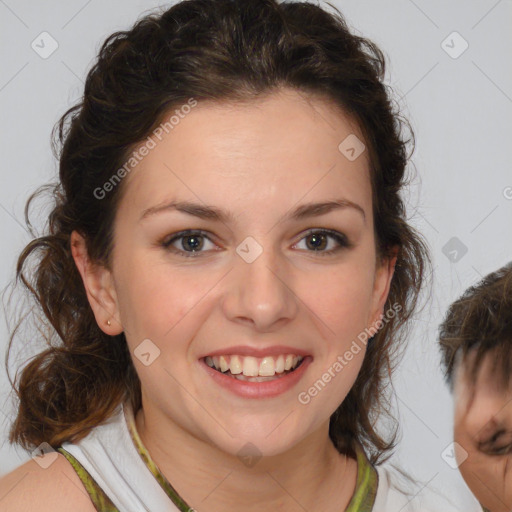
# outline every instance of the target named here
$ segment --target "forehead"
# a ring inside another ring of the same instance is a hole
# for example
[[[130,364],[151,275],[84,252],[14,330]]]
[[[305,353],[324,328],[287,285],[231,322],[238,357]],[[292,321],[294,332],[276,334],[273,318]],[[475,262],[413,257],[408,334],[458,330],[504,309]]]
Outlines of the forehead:
[[[496,356],[492,353],[486,353],[481,361],[476,367],[476,377],[473,378],[472,371],[476,358],[476,348],[467,354],[465,359],[458,353],[454,370],[454,396],[458,410],[462,413],[474,412],[473,416],[481,420],[499,413],[510,415],[512,410],[509,406],[506,411],[504,406],[512,400],[512,390],[504,386],[496,371]]]
[[[141,209],[180,196],[213,204],[228,203],[244,207],[244,201],[265,202],[271,200],[297,202],[302,198],[310,200],[320,197],[346,195],[348,199],[371,206],[368,149],[357,123],[325,100],[292,90],[285,89],[262,98],[241,103],[227,102],[200,102],[179,117],[175,116],[173,126],[160,131],[160,140],[153,135],[154,146],[129,175],[123,185],[126,189],[125,194],[132,197],[130,203]],[[348,158],[344,151],[351,146],[355,149],[357,158]],[[175,107],[165,119],[169,118],[180,107]]]
[[[508,382],[503,383],[501,372],[501,363],[502,353],[496,348],[487,350],[482,354],[481,359],[477,360],[478,346],[472,348],[464,355],[462,348],[458,350],[455,356],[454,367],[454,377],[457,381],[466,385],[472,383],[482,389],[493,391],[506,392],[510,386]]]

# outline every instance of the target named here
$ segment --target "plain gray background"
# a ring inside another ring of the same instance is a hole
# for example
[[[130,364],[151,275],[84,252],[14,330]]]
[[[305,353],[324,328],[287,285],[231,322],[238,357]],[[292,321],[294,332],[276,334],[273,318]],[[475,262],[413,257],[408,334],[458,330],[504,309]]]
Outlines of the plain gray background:
[[[342,12],[355,32],[376,41],[388,59],[387,83],[391,85],[406,117],[410,119],[418,141],[410,167],[417,175],[406,194],[411,223],[423,233],[432,250],[434,273],[433,293],[428,307],[417,319],[411,331],[408,351],[395,377],[397,412],[402,424],[402,439],[392,460],[418,478],[445,491],[465,511],[475,504],[457,470],[450,467],[441,456],[452,440],[452,400],[440,373],[436,338],[437,328],[449,303],[482,276],[512,260],[512,168],[509,160],[512,112],[512,0],[356,1],[332,1]],[[16,256],[30,239],[24,227],[23,210],[26,199],[37,186],[54,179],[57,167],[50,150],[50,132],[57,119],[82,95],[83,79],[105,38],[114,31],[129,28],[139,16],[160,5],[138,0],[94,0],[46,1],[0,0],[1,63],[0,67],[1,151],[0,221],[2,240],[0,251],[0,289],[4,289],[14,277]],[[31,456],[7,443],[7,430],[13,414],[5,368],[0,371],[0,476]],[[42,32],[48,32],[58,45],[57,51],[44,60],[30,45],[40,40]],[[7,345],[8,333],[5,318],[0,325],[0,349],[3,354]],[[34,333],[26,338],[27,345],[38,336]],[[35,220],[45,221],[43,213]]]

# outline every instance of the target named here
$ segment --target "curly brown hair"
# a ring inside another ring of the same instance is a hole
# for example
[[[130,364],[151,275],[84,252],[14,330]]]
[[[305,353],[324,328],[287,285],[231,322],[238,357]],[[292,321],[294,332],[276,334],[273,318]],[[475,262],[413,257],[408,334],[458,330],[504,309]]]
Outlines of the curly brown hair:
[[[134,148],[158,126],[165,114],[193,97],[198,101],[250,101],[286,87],[327,100],[356,121],[362,131],[369,155],[376,242],[378,257],[389,257],[393,248],[400,248],[385,311],[398,304],[402,307],[370,341],[360,373],[349,394],[330,419],[329,437],[339,451],[353,451],[354,441],[362,444],[374,465],[396,445],[397,425],[385,438],[376,430],[376,419],[382,415],[391,419],[388,382],[404,343],[411,317],[417,309],[419,293],[430,261],[426,242],[407,222],[401,191],[406,182],[407,148],[410,142],[414,149],[414,133],[384,82],[385,57],[373,41],[351,34],[341,13],[333,5],[332,13],[308,2],[280,3],[274,0],[183,0],[162,13],[145,15],[130,30],[116,32],[106,39],[86,79],[83,99],[63,115],[53,131],[55,157],[59,159],[59,181],[51,186],[53,205],[46,234],[31,241],[19,256],[16,276],[29,290],[55,334],[45,336],[49,346],[29,361],[13,385],[19,400],[18,412],[8,439],[29,449],[44,441],[53,446],[80,440],[94,427],[106,420],[122,400],[130,399],[135,411],[141,406],[140,382],[131,360],[124,333],[110,337],[98,327],[89,304],[82,281],[71,254],[69,237],[74,229],[85,238],[90,259],[110,269],[114,219],[124,188],[122,183],[100,200],[94,194],[123,164]],[[30,274],[25,269],[31,255],[40,256]],[[41,188],[29,198],[24,213],[29,226],[29,205]],[[12,333],[6,360],[7,364],[17,328]],[[401,132],[408,127],[409,139]]]
[[[439,342],[442,354],[446,380],[453,391],[455,364],[465,365],[473,383],[476,382],[477,372],[484,357],[488,356],[492,357],[493,371],[498,383],[507,388],[512,379],[512,261],[498,270],[487,275],[475,285],[468,288],[449,308],[439,329]],[[474,354],[475,358],[467,358],[470,352]]]

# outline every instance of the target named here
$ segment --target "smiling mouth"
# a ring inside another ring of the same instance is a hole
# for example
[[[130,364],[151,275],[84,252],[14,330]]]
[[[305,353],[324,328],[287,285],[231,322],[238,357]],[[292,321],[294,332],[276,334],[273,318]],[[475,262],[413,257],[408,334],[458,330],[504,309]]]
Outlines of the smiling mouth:
[[[262,382],[269,381],[281,378],[294,371],[303,363],[304,357],[291,354],[277,356],[277,358],[270,356],[262,358],[257,358],[249,356],[240,356],[236,355],[226,356],[208,356],[204,358],[205,364],[218,372],[237,380],[252,382]]]

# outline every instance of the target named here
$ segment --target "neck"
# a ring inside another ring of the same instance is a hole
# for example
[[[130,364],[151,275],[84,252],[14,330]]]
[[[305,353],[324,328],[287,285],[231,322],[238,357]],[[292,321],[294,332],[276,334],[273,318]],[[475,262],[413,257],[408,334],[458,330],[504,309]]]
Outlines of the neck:
[[[160,410],[141,408],[135,416],[137,430],[144,445],[163,474],[189,506],[199,511],[203,510],[228,512],[243,509],[250,512],[265,508],[286,511],[321,510],[325,512],[345,510],[354,492],[357,473],[357,461],[337,452],[328,435],[328,422],[312,434],[284,453],[273,456],[263,457],[255,463],[225,452],[184,430]]]

